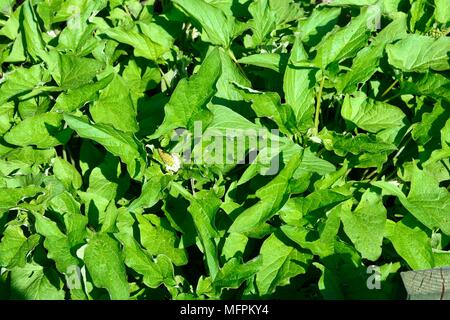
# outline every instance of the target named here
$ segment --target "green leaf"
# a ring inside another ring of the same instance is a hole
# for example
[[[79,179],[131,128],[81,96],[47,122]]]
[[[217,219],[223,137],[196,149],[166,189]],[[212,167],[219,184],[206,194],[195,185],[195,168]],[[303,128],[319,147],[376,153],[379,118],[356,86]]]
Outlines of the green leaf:
[[[87,84],[79,87],[75,89],[70,89],[66,92],[59,95],[53,108],[54,111],[61,112],[61,111],[72,112],[81,107],[85,104],[93,100],[96,96],[97,92],[103,89],[111,82],[114,77],[114,74],[111,74],[106,77],[98,81],[91,84]]]
[[[283,286],[289,284],[291,278],[301,274],[305,273],[312,257],[310,254],[300,251],[293,246],[287,244],[279,238],[276,234],[271,234],[264,242],[261,248],[260,253],[263,262],[259,271],[256,275],[256,285],[260,295],[264,295],[272,293],[278,286]]]
[[[189,16],[192,17],[196,25],[200,27],[204,32],[204,41],[210,42],[215,45],[219,45],[228,48],[230,44],[230,41],[233,35],[234,23],[234,19],[231,17],[224,14],[220,9],[205,1],[201,0],[187,0],[189,1],[174,0],[173,2],[175,6],[184,12]]]
[[[427,36],[415,34],[411,34],[394,44],[387,45],[386,50],[389,62],[394,67],[406,72],[418,72],[423,73],[429,70],[442,71],[448,70],[450,67],[449,61],[450,43],[450,39],[447,37],[441,37],[437,39]]]
[[[44,71],[40,65],[34,65],[29,68],[17,68],[11,72],[4,75],[4,77],[0,83],[1,84],[0,97],[0,104],[4,104],[8,100],[13,97],[27,93],[40,86],[45,82],[46,78],[44,75]]]
[[[411,94],[428,96],[437,99],[444,99],[450,103],[450,79],[442,74],[430,72],[425,73],[413,77],[411,81],[401,83],[401,89],[402,93],[407,94]]]
[[[266,38],[276,27],[276,19],[275,12],[270,9],[270,0],[258,0],[251,3],[248,9],[253,18],[250,26],[253,34],[251,41],[251,47],[255,47],[265,42]]]
[[[344,93],[350,93],[356,91],[357,86],[359,83],[363,83],[370,79],[376,71],[379,66],[380,59],[383,55],[386,45],[402,38],[406,37],[406,32],[407,28],[406,21],[406,15],[402,15],[398,17],[378,33],[369,46],[362,49],[353,60],[351,70],[337,80],[338,90]]]
[[[349,152],[353,154],[370,153],[382,153],[391,152],[397,148],[393,144],[382,141],[374,135],[366,134],[358,134],[354,136],[350,134],[338,134],[334,132],[330,132],[324,129],[320,134],[325,146],[329,150],[333,150],[337,155],[344,156]]]
[[[17,188],[0,188],[0,209],[5,211],[10,209],[14,207],[19,203],[27,198],[35,197],[39,193],[44,192],[43,188],[33,185],[26,186]]]
[[[93,120],[98,124],[101,123],[110,125],[116,129],[125,132],[129,132],[136,133],[139,129],[136,119],[137,114],[132,101],[128,87],[123,78],[117,75],[116,74],[107,87],[102,90],[98,98],[89,109]]]
[[[245,64],[257,66],[270,69],[279,72],[282,70],[282,58],[279,54],[273,53],[261,53],[259,54],[249,55],[241,58],[236,61],[241,64]]]
[[[108,291],[109,295],[112,300],[129,299],[129,285],[127,281],[126,274],[125,265],[124,265],[118,243],[109,236],[105,234],[96,234],[89,242],[84,254],[84,259],[86,266],[95,286],[100,288],[104,288]]]
[[[67,89],[75,89],[87,84],[93,80],[97,74],[99,74],[104,68],[104,64],[94,59],[79,57],[74,55],[66,54],[60,54],[58,61],[58,73],[56,77],[54,77],[59,86],[66,90]]]
[[[434,16],[437,21],[444,24],[449,22],[450,17],[450,9],[447,2],[444,0],[434,0],[435,7]]]
[[[313,62],[317,66],[322,69],[326,69],[330,64],[339,62],[356,54],[360,49],[366,45],[370,35],[370,30],[368,20],[370,14],[368,10],[364,9],[360,15],[350,21],[348,25],[329,34],[317,47],[317,52]]]
[[[341,8],[328,8],[320,6],[316,6],[311,13],[311,15],[304,20],[299,21],[298,29],[302,42],[310,46],[317,44],[325,33],[331,30],[336,24],[337,20],[341,13]]]
[[[239,233],[230,233],[227,237],[221,251],[221,257],[226,261],[227,261],[238,255],[243,255],[244,252],[249,239],[244,235]]]
[[[405,125],[406,117],[401,109],[390,104],[378,101],[367,98],[364,93],[359,93],[352,97],[346,95],[341,110],[341,114],[344,119],[360,128],[369,132],[376,133],[388,129],[400,129]]]
[[[430,229],[439,228],[446,234],[450,232],[449,227],[450,225],[448,220],[450,216],[445,209],[450,200],[450,194],[445,188],[439,187],[439,183],[435,177],[429,175],[425,170],[421,170],[414,166],[411,179],[411,187],[407,197],[396,185],[388,182],[381,181],[373,182],[372,184],[383,189],[386,194],[397,196],[404,207],[420,222]]]
[[[55,261],[57,270],[64,274],[71,268],[78,265],[78,259],[72,255],[70,242],[65,234],[64,235],[55,222],[45,217],[38,213],[37,212],[34,216],[36,220],[36,231],[40,234],[45,237],[44,246],[48,251],[48,258],[49,258]]]
[[[276,177],[265,186],[257,190],[256,195],[260,200],[259,202],[245,210],[240,214],[229,228],[229,232],[234,232],[245,233],[250,232],[272,217],[282,206],[287,199],[289,191],[289,183],[296,169],[300,162],[301,156],[298,154],[292,157],[285,167]]]
[[[411,184],[411,188],[406,201],[401,197],[399,198],[402,203],[418,220],[431,229],[436,228],[440,228],[445,234],[450,235],[450,213],[446,210],[450,205],[450,193],[443,187],[439,187],[439,183],[425,172],[416,168],[413,173]]]
[[[327,212],[327,218],[319,232],[318,238],[312,241],[311,238],[314,232],[304,226],[284,225],[281,227],[281,231],[290,239],[295,242],[303,248],[308,249],[314,254],[322,258],[322,259],[335,253],[335,243],[340,225],[340,216],[342,211],[350,208],[351,206],[351,202],[347,201],[334,207],[334,208]],[[296,221],[300,221],[301,216]]]
[[[0,266],[10,269],[16,266],[19,267],[24,267],[26,263],[26,258],[30,251],[34,249],[38,245],[39,241],[39,236],[35,234],[31,235],[28,239],[24,234],[20,226],[14,225],[9,225],[3,232],[3,236],[0,245]]]
[[[251,92],[255,90],[248,88],[242,88],[241,90],[243,98],[247,101],[252,102],[251,108],[252,107],[258,117],[266,117],[274,121],[278,126],[283,133],[289,134],[296,126],[295,116],[291,107],[285,104],[281,104],[281,100],[278,94],[270,92],[265,93]]]
[[[144,184],[140,196],[132,202],[128,208],[129,212],[133,212],[138,209],[143,209],[150,208],[156,204],[163,196],[163,191],[169,183],[168,177],[163,175],[161,173],[151,176]]]
[[[99,143],[114,155],[119,157],[127,166],[131,176],[135,178],[141,175],[146,163],[146,161],[142,144],[132,135],[116,130],[112,126],[104,124],[92,124],[82,118],[66,114],[65,113],[64,119],[69,126],[74,130],[83,138],[92,140]]]
[[[151,288],[156,288],[165,283],[168,286],[174,286],[176,283],[174,279],[174,273],[172,264],[169,258],[163,255],[158,255],[155,260],[141,248],[135,239],[128,235],[120,233],[115,235],[118,240],[123,244],[124,248],[125,264],[143,276],[143,280],[144,284]]]
[[[40,148],[47,148],[66,143],[71,134],[71,130],[63,129],[62,119],[63,119],[62,114],[51,112],[46,112],[46,113],[35,115],[20,122],[4,135],[4,140],[13,145],[24,146],[34,145]]]
[[[238,288],[242,283],[255,275],[263,265],[263,260],[261,256],[259,256],[245,263],[241,263],[238,258],[233,258],[226,262],[222,268],[219,271],[215,277],[212,284],[216,289],[229,288]]]
[[[28,54],[36,61],[46,59],[47,55],[46,47],[41,35],[40,27],[35,13],[31,1],[28,1],[24,3],[22,11],[22,17],[23,24],[21,24],[22,30],[25,40],[25,47]]]
[[[137,214],[136,217],[139,223],[140,237],[141,243],[148,252],[153,255],[158,255],[162,254],[167,256],[171,260],[174,265],[179,266],[187,264],[187,257],[185,249],[176,246],[177,238],[174,230],[170,228],[167,221],[154,215],[146,215],[144,216]]]
[[[379,195],[367,189],[362,196],[361,200],[356,208],[352,213],[350,210],[342,210],[340,214],[344,226],[344,230],[354,244],[356,249],[360,252],[363,258],[373,261],[376,261],[381,255],[382,247],[381,249],[383,239],[387,213]]]
[[[428,237],[425,232],[421,231],[419,227],[409,227],[411,219],[404,218],[405,221],[402,221],[395,223],[389,220],[386,226],[386,236],[392,243],[396,251],[407,263],[413,270],[424,270],[433,268],[434,265],[430,239]]]
[[[291,106],[296,118],[296,121],[300,131],[306,132],[309,128],[313,127],[313,116],[315,108],[314,103],[314,98],[315,94],[314,89],[316,81],[315,76],[316,70],[307,68],[299,68],[294,66],[293,64],[297,64],[308,60],[308,56],[301,42],[299,37],[296,37],[291,53],[284,77],[283,87],[286,103]]]
[[[152,39],[140,31],[137,26],[132,27],[128,29],[122,26],[121,27],[111,28],[103,30],[101,31],[112,39],[120,43],[126,44],[134,48],[134,55],[139,57],[143,57],[152,61],[158,61],[163,54],[168,51],[168,48],[159,43],[157,38]]]
[[[156,133],[152,135],[153,138],[163,135],[178,127],[188,128],[192,121],[200,113],[204,110],[206,105],[216,92],[215,85],[221,73],[221,67],[219,49],[213,49],[203,62],[201,67],[197,74],[193,75],[189,80],[183,79],[179,82],[169,101],[164,108],[165,116],[163,123],[159,127]]]
[[[215,277],[218,271],[218,256],[217,249],[214,238],[218,236],[218,233],[215,226],[215,216],[221,204],[220,199],[211,191],[202,190],[192,197],[190,206],[187,208],[192,217],[199,237],[202,244],[208,267],[210,273],[213,278]]]
[[[52,269],[44,271],[44,267],[37,264],[26,264],[23,268],[17,267],[11,270],[11,287],[14,288],[16,293],[11,296],[12,299],[39,300],[63,300],[65,295],[58,277]]]
[[[55,175],[59,180],[65,184],[66,188],[70,188],[71,185],[74,189],[79,189],[82,185],[82,179],[80,175],[74,166],[70,164],[67,160],[60,158],[56,158],[53,164],[53,170]]]

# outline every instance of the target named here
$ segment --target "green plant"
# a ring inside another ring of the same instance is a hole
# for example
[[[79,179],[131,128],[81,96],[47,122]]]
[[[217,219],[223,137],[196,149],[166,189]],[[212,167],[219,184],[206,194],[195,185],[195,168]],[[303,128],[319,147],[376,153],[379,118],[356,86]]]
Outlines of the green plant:
[[[292,0],[177,0],[167,1],[109,0],[28,0],[24,1],[0,0],[0,297],[32,299],[352,299],[405,298],[398,272],[450,265],[450,149],[449,6],[442,0],[336,0],[321,4]],[[370,288],[368,266],[378,265],[380,290]],[[211,148],[208,138],[228,140]],[[251,137],[268,144],[253,149]],[[241,150],[242,156],[229,160],[230,153]]]

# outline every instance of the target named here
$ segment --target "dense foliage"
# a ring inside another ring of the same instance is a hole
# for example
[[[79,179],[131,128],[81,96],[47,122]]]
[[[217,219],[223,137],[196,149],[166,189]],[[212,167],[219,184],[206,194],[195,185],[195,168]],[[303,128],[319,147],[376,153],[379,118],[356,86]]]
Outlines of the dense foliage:
[[[450,7],[447,0],[336,0],[319,2],[302,0],[28,0],[24,1],[0,0],[0,299],[346,299],[405,298],[399,272],[450,265],[450,37]],[[244,145],[245,157],[231,163],[216,161],[191,162],[180,154],[180,143],[206,155],[210,149],[204,135],[212,131],[224,134],[253,130],[265,133],[280,146],[276,155]],[[174,130],[183,128],[193,133],[200,123],[202,136],[175,141]],[[274,173],[263,157],[280,161]]]

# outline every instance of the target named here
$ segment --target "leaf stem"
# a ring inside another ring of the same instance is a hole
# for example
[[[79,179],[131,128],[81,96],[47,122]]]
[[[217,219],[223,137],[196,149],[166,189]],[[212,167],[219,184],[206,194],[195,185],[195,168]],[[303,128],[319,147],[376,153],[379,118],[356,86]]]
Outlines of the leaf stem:
[[[241,74],[246,78],[245,72],[244,71],[242,67],[237,60],[232,50],[231,49],[230,47],[227,51],[227,52],[229,56],[236,65],[238,68]]]
[[[392,90],[394,86],[398,83],[398,79],[397,79],[382,93],[381,97],[383,97]]]
[[[319,124],[319,119],[321,103],[323,89],[324,85],[325,77],[323,74],[322,77],[320,84],[319,90],[317,94],[317,98],[315,114],[315,119],[314,123],[315,133],[318,134]]]
[[[178,191],[183,197],[189,201],[193,200],[194,199],[193,195],[182,186],[178,183],[176,182],[172,182],[171,185],[171,187]]]

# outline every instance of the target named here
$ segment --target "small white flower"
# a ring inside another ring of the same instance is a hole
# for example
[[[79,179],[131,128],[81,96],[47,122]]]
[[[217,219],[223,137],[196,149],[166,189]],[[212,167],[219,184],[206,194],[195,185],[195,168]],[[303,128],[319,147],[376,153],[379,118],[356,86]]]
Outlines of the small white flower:
[[[177,172],[181,167],[181,161],[177,154],[171,154],[173,161],[172,165],[166,164],[167,171],[168,170],[173,172]]]

